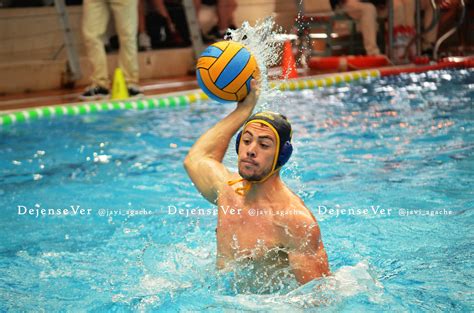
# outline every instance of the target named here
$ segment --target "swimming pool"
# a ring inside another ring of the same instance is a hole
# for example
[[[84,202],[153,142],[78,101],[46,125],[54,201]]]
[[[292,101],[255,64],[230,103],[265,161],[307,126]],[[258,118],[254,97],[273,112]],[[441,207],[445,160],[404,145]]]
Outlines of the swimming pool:
[[[439,71],[382,78],[370,78],[360,82],[319,89],[279,93],[267,106],[284,112],[293,123],[295,152],[283,174],[285,182],[299,194],[318,219],[334,277],[297,288],[290,279],[272,292],[252,293],[234,288],[232,275],[220,275],[215,272],[215,217],[212,208],[195,190],[182,167],[182,159],[199,135],[232,110],[233,106],[208,103],[166,110],[126,111],[43,120],[6,128],[0,134],[0,205],[2,212],[0,219],[0,310],[54,310],[127,311],[131,310],[196,311],[295,309],[309,308],[320,311],[472,311],[474,303],[473,234],[474,182],[474,70]],[[236,154],[230,148],[224,162],[233,170],[236,166]],[[205,208],[198,214],[192,208]]]

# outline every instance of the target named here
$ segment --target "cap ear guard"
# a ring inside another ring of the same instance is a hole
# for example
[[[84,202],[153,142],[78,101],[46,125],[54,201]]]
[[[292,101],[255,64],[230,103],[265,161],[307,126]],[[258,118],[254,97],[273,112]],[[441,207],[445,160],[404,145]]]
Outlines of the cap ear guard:
[[[236,145],[235,147],[237,155],[238,155],[239,151],[239,146],[242,134],[242,131],[240,131],[237,136],[236,141]]]
[[[277,162],[277,168],[281,167],[287,163],[291,156],[293,151],[293,149],[292,145],[290,141],[286,141],[283,145],[279,154]]]
[[[290,141],[286,141],[283,145],[280,152],[278,156],[276,167],[277,168],[281,167],[287,163],[291,156],[293,151],[293,149],[292,145]],[[236,144],[235,148],[238,156],[240,141],[241,141],[242,131],[240,131],[237,136],[236,139]]]

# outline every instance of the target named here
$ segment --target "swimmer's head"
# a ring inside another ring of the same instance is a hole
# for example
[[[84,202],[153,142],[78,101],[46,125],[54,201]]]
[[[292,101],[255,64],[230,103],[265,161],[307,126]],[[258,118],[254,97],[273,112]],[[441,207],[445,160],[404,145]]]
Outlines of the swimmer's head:
[[[284,115],[274,112],[264,111],[251,116],[244,125],[243,130],[237,136],[236,148],[238,156],[238,168],[240,176],[251,182],[262,182],[282,167],[290,158],[292,151],[291,139],[292,135],[292,129],[290,123]]]

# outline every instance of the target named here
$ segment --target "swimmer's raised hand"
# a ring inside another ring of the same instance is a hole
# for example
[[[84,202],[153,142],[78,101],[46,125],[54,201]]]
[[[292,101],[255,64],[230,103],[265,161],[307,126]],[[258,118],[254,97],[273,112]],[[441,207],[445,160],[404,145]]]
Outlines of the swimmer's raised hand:
[[[260,92],[260,86],[256,79],[252,79],[251,84],[251,90],[249,94],[240,102],[238,102],[238,107],[241,108],[247,108],[251,110],[253,110],[257,103],[259,94]]]
[[[224,165],[222,161],[232,138],[250,116],[257,102],[259,91],[259,85],[254,78],[251,82],[251,91],[243,101],[239,102],[236,109],[204,133],[195,143],[188,153],[184,161],[184,166],[189,176],[200,193],[212,204],[216,204],[221,191],[228,186],[227,182],[233,177],[230,172]]]

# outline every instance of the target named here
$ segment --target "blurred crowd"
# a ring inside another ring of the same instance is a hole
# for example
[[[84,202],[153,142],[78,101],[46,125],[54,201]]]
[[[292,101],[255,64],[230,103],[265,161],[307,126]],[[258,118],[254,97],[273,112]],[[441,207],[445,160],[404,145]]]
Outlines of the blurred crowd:
[[[364,47],[367,55],[379,55],[381,50],[377,44],[377,31],[379,27],[378,22],[385,19],[385,23],[388,16],[387,0],[330,0],[331,6],[333,10],[343,12],[355,20],[362,35]],[[445,26],[451,24],[460,6],[460,0],[420,0],[420,10],[422,14],[422,54],[431,55],[440,30],[444,30]],[[416,0],[393,0],[393,10],[394,34],[395,45],[399,44],[406,45],[416,35],[415,26],[415,12]],[[430,27],[435,15],[431,1],[434,1],[440,9],[440,18],[438,23],[434,27]],[[465,0],[468,4],[471,0]]]
[[[138,49],[141,51],[145,50],[175,47],[185,47],[191,45],[190,36],[183,0],[133,0],[128,2],[137,1],[136,11],[138,20],[137,37]],[[217,21],[212,27],[201,34],[203,41],[208,43],[216,41],[223,38],[225,33],[228,28],[235,29],[236,25],[234,17],[234,13],[237,7],[237,0],[191,0],[199,17],[202,8],[213,11],[217,17]],[[54,5],[54,0],[0,0],[0,8],[36,7]],[[103,40],[107,52],[111,51],[118,50],[119,46],[118,30],[108,24]],[[105,0],[96,1],[82,0],[64,0],[66,5],[84,5],[88,2],[95,3],[102,2],[110,8],[113,16],[113,12],[112,8],[117,1]],[[129,15],[135,15],[134,9],[127,7]]]

